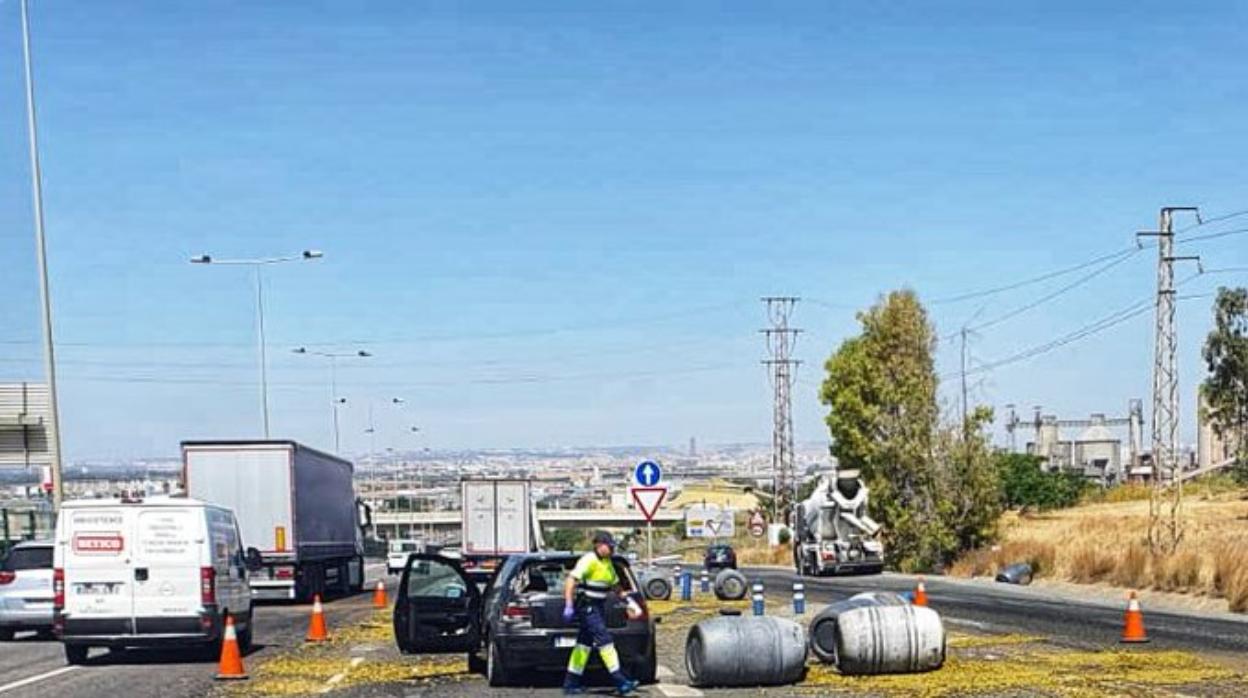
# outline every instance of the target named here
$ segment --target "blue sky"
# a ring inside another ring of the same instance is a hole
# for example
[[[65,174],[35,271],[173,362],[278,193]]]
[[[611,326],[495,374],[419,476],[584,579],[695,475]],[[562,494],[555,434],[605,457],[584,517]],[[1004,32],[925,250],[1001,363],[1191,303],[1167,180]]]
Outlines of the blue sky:
[[[174,453],[179,438],[247,437],[259,430],[252,289],[245,269],[191,266],[186,259],[203,251],[227,258],[324,249],[324,260],[271,268],[267,280],[274,434],[329,445],[328,373],[323,364],[288,352],[303,344],[375,353],[340,370],[345,446],[362,451],[368,401],[377,401],[378,445],[460,447],[767,441],[771,390],[762,367],[762,294],[798,294],[802,368],[794,400],[799,440],[825,439],[815,388],[823,359],[854,327],[853,312],[889,289],[908,285],[933,300],[1009,283],[1125,248],[1165,204],[1198,204],[1211,216],[1248,208],[1243,168],[1248,142],[1242,7],[1230,2],[1190,9],[1166,3],[787,4],[780,10],[751,3],[560,4],[147,2],[90,3],[36,0],[33,16],[51,262],[67,453],[74,458]],[[16,2],[0,4],[0,118],[0,379],[39,379],[37,310]],[[1083,341],[976,377],[975,398],[987,404],[1043,405],[1065,417],[1124,412],[1129,397],[1149,398],[1152,321],[1147,313]],[[988,362],[1054,338],[1150,294],[1155,254],[1146,249],[1069,292],[976,334],[973,361]],[[1005,293],[930,307],[941,333],[1002,315],[1078,278],[1076,273]],[[1210,299],[1198,297],[1180,306],[1184,409],[1190,422]],[[1245,237],[1233,235],[1187,246],[1213,269],[1248,265]],[[1246,280],[1242,272],[1197,279],[1191,294]],[[957,350],[944,341],[939,358],[944,375],[956,369]],[[1200,229],[1248,227],[1247,216]]]

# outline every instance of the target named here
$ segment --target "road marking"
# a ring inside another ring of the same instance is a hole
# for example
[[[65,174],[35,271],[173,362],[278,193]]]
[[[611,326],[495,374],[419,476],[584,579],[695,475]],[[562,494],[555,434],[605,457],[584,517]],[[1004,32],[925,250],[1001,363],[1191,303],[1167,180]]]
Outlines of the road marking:
[[[966,626],[985,631],[991,630],[992,626],[987,623],[976,621],[946,617],[945,622],[953,625]]]
[[[45,673],[0,686],[0,693],[7,692],[13,690],[78,669],[78,666],[66,666]]]
[[[700,690],[684,685],[664,683],[664,681],[675,678],[675,673],[669,668],[661,664],[656,667],[656,676],[658,682],[655,687],[661,693],[669,698],[694,698],[704,696]]]
[[[351,669],[358,667],[361,663],[365,661],[365,657],[356,657],[351,660],[349,668],[330,677],[327,681],[325,686],[320,689],[319,693],[324,694],[333,691],[337,684],[344,680]]]
[[[657,684],[656,687],[661,693],[669,698],[695,698],[705,695],[699,690],[688,686],[672,684]]]

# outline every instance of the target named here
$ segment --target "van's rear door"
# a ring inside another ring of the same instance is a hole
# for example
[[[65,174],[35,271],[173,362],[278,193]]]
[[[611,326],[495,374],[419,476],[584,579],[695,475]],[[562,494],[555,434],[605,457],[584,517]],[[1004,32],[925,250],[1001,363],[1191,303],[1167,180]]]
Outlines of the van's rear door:
[[[200,559],[205,548],[205,512],[202,508],[159,506],[139,509],[136,518],[136,539],[132,559],[134,590],[134,611],[138,633],[186,632],[186,628],[172,628],[150,627],[175,618],[197,617],[202,606],[201,593],[201,578],[205,567],[211,569],[211,562]]]
[[[133,632],[133,573],[130,562],[134,542],[133,519],[123,507],[107,508],[86,507],[65,512],[65,535],[57,542],[63,549],[66,629],[67,633],[78,635],[128,634]]]

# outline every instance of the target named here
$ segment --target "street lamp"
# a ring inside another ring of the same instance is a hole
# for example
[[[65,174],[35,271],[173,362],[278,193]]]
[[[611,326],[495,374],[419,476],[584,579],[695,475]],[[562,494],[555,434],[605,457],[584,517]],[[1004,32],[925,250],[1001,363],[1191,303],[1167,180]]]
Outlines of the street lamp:
[[[267,368],[265,336],[262,269],[266,266],[288,262],[313,260],[323,258],[323,253],[318,250],[308,249],[298,255],[277,257],[246,259],[217,259],[206,253],[188,260],[194,264],[236,266],[251,266],[254,270],[255,276],[257,307],[257,337],[259,357],[261,397],[264,439],[270,439],[270,426],[267,383]]]
[[[334,445],[334,450],[336,454],[340,452],[340,439],[338,406],[346,402],[345,398],[339,398],[336,386],[336,364],[338,358],[367,358],[373,356],[369,351],[359,350],[355,352],[342,352],[338,353],[330,352],[312,351],[303,346],[292,350],[296,354],[316,356],[328,359],[330,368],[330,380]]]
[[[52,492],[53,511],[59,511],[63,496],[62,460],[58,394],[53,336],[52,313],[45,240],[41,168],[38,145],[37,126],[28,6],[26,0],[21,0],[20,5],[27,119],[34,222],[41,308],[41,324],[43,344],[43,359],[49,395],[49,422],[46,429]]]

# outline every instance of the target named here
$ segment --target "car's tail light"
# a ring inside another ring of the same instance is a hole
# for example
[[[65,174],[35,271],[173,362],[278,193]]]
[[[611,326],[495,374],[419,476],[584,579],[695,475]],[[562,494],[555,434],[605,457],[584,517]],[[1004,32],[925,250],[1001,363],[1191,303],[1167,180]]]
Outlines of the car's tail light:
[[[6,585],[12,583],[16,578],[16,573],[12,571],[0,570],[0,585]]]
[[[503,610],[502,616],[504,620],[518,621],[523,620],[527,620],[531,618],[531,608],[525,604],[515,602],[511,602],[506,605]]]
[[[63,609],[65,604],[65,577],[63,568],[55,568],[53,572],[53,603],[54,609]]]
[[[210,567],[202,567],[200,577],[201,585],[200,589],[201,593],[201,603],[204,605],[212,605],[216,603],[215,592],[215,580],[216,574],[214,568]]]
[[[273,578],[286,580],[287,579],[293,579],[295,575],[295,571],[294,567],[288,566],[282,566],[280,567],[273,568],[272,574]]]

